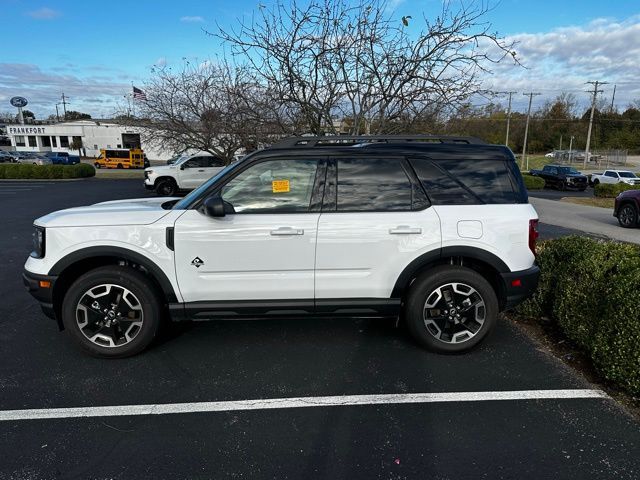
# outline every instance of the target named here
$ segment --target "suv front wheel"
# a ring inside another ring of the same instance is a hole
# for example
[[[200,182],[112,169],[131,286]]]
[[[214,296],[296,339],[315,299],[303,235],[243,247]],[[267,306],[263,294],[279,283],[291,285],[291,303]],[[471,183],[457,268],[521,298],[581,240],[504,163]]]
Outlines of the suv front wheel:
[[[106,266],[92,270],[78,278],[71,286],[65,295],[62,311],[63,323],[77,345],[86,352],[96,357],[121,358],[137,354],[146,348],[153,340],[158,330],[163,312],[161,299],[152,283],[141,273],[129,267],[117,266]]]
[[[476,271],[464,267],[447,265],[434,268],[416,279],[411,286],[404,312],[408,328],[413,337],[422,345],[433,351],[441,353],[457,353],[469,350],[478,344],[495,326],[499,309],[496,294],[489,282]]]

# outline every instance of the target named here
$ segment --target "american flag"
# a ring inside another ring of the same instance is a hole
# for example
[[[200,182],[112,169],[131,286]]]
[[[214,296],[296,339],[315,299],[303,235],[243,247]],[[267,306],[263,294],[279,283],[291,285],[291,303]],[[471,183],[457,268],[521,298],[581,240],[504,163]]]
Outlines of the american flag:
[[[147,100],[147,97],[143,90],[140,89],[134,86],[133,87],[133,98],[137,100]]]

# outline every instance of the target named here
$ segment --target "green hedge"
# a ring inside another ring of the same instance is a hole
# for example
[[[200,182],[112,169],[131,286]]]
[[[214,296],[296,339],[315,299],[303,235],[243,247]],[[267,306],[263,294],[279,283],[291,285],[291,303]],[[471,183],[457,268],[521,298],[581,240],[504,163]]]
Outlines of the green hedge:
[[[600,183],[594,186],[594,195],[597,197],[611,198],[615,198],[618,194],[624,191],[629,190],[636,189],[637,187],[624,183],[608,184],[604,184]]]
[[[522,174],[525,186],[528,190],[532,190],[543,189],[545,186],[545,180],[540,177],[535,176],[528,174]]]
[[[540,243],[538,260],[542,273],[539,288],[532,298],[517,308],[516,313],[530,317],[547,317],[556,322],[566,335],[589,354],[595,366],[603,376],[635,395],[640,395],[640,288],[640,246],[597,240],[582,237],[566,237]]]
[[[0,164],[0,179],[62,179],[91,177],[95,176],[95,168],[91,165],[87,164],[65,165],[44,165],[22,164],[6,164]]]

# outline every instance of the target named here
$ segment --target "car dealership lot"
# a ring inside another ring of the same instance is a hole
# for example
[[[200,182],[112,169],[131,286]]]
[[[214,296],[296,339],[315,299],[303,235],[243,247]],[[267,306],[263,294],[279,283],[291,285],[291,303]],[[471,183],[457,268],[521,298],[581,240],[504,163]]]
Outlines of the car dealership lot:
[[[115,361],[91,359],[78,352],[25,291],[20,276],[29,249],[32,219],[56,209],[114,199],[149,196],[139,180],[91,180],[74,182],[0,182],[0,200],[3,204],[0,246],[4,254],[0,276],[0,464],[0,478],[137,478],[142,477],[223,478],[536,478],[637,478],[640,474],[640,430],[637,423],[608,399],[580,397],[577,391],[565,398],[492,400],[503,392],[535,391],[538,396],[562,396],[558,391],[595,389],[545,353],[513,325],[502,320],[493,335],[477,349],[465,355],[445,356],[428,353],[416,346],[405,332],[386,320],[312,319],[194,323],[172,328],[154,348],[137,357]],[[28,419],[27,413],[7,418],[8,410],[122,406],[119,416],[101,415],[86,418],[68,409],[57,419]],[[323,403],[318,397],[345,396],[345,405],[305,406],[288,399],[274,409],[238,409],[239,403],[224,404],[218,411],[202,411],[213,402],[306,398],[301,402]],[[442,393],[434,402],[402,403],[410,394]],[[139,404],[181,413],[132,415]],[[542,236],[559,236],[572,231],[541,225]],[[374,402],[363,395],[402,395]],[[479,401],[472,392],[485,392]]]

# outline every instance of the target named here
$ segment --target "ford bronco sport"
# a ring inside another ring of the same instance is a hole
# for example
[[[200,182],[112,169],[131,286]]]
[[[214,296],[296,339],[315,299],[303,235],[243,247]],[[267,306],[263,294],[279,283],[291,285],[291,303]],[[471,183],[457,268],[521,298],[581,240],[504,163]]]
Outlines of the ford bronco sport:
[[[417,342],[436,352],[461,352],[478,344],[496,324],[498,313],[526,299],[537,286],[539,270],[534,261],[538,221],[511,151],[505,146],[486,144],[474,138],[423,136],[375,137],[296,137],[254,153],[229,166],[182,199],[154,198],[106,202],[55,212],[35,220],[34,249],[25,265],[24,283],[43,308],[87,353],[104,357],[122,357],[138,353],[152,342],[162,321],[295,316],[388,316],[401,318]]]

